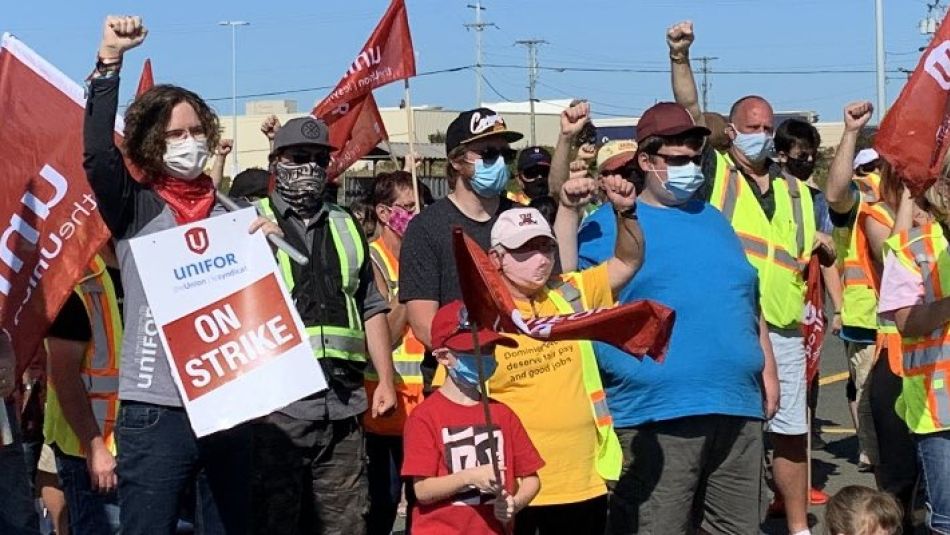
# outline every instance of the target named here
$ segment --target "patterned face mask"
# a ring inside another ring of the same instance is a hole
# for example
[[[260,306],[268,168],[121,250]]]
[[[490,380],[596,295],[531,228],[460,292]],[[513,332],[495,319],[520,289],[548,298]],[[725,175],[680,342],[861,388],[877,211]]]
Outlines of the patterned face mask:
[[[322,197],[327,181],[327,176],[324,168],[313,162],[301,164],[290,164],[278,162],[274,168],[274,172],[276,180],[275,189],[284,201],[288,203],[299,216],[309,218],[316,214],[322,203]]]

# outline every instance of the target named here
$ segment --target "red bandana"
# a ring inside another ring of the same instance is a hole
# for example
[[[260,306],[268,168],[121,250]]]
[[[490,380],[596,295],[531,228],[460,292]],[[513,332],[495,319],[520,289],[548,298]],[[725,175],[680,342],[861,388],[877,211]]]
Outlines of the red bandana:
[[[171,209],[176,221],[179,225],[194,222],[208,217],[214,205],[215,199],[215,189],[211,178],[203,174],[192,180],[184,180],[167,177],[159,178],[152,183],[152,188],[162,199],[166,201]]]

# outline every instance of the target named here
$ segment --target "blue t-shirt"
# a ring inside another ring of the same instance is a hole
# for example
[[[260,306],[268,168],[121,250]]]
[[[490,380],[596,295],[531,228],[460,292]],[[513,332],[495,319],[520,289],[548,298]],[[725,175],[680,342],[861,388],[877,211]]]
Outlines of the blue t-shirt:
[[[718,210],[702,201],[690,201],[681,207],[661,208],[638,202],[638,213],[646,244],[644,262],[640,270],[621,292],[618,301],[624,303],[649,298],[677,311],[668,354],[661,365],[648,358],[641,361],[609,345],[594,344],[609,406],[616,427],[628,427],[689,416],[718,414],[764,419],[761,377],[764,360],[758,336],[758,274],[748,261],[731,226]],[[605,205],[589,217],[579,230],[579,268],[586,268],[612,257],[616,236],[616,220],[610,205]]]

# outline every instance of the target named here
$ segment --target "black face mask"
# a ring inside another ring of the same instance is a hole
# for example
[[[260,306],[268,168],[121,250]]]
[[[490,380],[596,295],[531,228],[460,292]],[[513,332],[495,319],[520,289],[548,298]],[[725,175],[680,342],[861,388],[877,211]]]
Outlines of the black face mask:
[[[787,170],[791,175],[804,181],[809,179],[813,172],[816,164],[814,160],[798,159],[789,157],[785,165]]]
[[[523,191],[529,198],[534,199],[545,196],[549,194],[548,178],[537,178],[531,182],[523,181]]]

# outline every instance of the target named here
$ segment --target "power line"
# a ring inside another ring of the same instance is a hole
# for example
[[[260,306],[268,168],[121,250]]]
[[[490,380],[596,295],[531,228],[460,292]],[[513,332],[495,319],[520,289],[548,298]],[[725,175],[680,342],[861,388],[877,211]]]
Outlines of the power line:
[[[504,101],[509,102],[515,102],[501,94],[487,78],[482,73],[478,73],[481,79],[492,91],[496,96]]]

